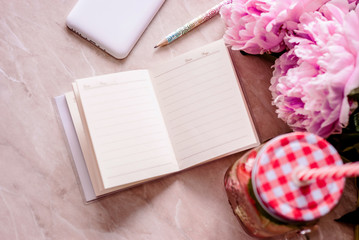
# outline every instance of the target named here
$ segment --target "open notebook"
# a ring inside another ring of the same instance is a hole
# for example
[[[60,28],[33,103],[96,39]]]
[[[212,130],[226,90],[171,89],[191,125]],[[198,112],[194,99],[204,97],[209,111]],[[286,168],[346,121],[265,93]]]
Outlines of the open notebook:
[[[65,126],[64,114],[68,108],[69,112],[67,119],[68,125],[73,124],[77,139],[82,151],[76,153],[83,157],[95,197],[172,173],[259,145],[259,140],[234,69],[229,52],[223,41],[219,40],[203,47],[191,51],[150,69],[124,72],[75,80],[72,91],[56,99]],[[75,136],[72,141],[67,133],[70,146],[75,144]]]

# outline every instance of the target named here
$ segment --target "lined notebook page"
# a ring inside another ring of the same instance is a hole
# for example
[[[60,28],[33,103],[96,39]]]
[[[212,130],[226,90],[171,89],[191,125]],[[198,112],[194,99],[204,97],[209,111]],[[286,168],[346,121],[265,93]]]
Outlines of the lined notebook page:
[[[76,82],[80,98],[98,165],[103,181],[104,187],[108,188],[158,176],[176,171],[178,168],[159,107],[150,81],[148,72],[144,70],[125,72],[98,77],[78,80]]]
[[[175,151],[177,159],[181,168],[190,166],[221,156],[248,148],[258,144],[257,137],[240,88],[228,51],[221,39],[204,47],[190,52],[160,66],[150,70],[151,76]]]

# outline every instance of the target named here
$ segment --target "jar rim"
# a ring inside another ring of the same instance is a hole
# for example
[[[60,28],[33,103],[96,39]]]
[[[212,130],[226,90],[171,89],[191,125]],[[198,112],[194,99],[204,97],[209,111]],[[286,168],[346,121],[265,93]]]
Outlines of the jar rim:
[[[341,179],[331,179],[317,180],[307,186],[297,186],[292,179],[292,173],[295,167],[299,165],[306,165],[311,168],[316,166],[321,167],[332,164],[337,165],[341,165],[342,161],[336,150],[326,140],[311,133],[303,132],[294,132],[278,136],[267,142],[258,152],[251,174],[253,191],[257,200],[263,209],[267,211],[272,217],[280,221],[287,222],[293,222],[312,221],[326,214],[338,203],[344,188],[345,178]]]

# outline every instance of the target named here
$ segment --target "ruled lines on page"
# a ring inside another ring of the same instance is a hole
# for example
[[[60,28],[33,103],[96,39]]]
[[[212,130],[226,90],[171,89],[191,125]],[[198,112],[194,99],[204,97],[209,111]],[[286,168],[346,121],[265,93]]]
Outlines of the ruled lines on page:
[[[102,76],[98,79],[84,80],[78,80],[77,83],[93,146],[103,181],[106,188],[112,187],[157,176],[177,170],[176,163],[174,159],[174,155],[154,92],[150,82],[148,72],[144,70],[127,72]]]
[[[152,70],[151,75],[170,136],[175,150],[176,156],[181,168],[187,167],[250,146],[257,143],[256,135],[248,112],[227,50],[223,43],[219,41],[212,44],[207,48],[196,50]]]

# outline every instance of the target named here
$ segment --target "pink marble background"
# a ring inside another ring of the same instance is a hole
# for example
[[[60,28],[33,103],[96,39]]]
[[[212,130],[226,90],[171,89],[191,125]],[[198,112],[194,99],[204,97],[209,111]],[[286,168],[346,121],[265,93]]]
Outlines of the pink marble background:
[[[251,239],[243,231],[231,211],[223,187],[223,174],[229,166],[240,154],[198,167],[112,195],[90,204],[84,204],[71,162],[62,131],[56,117],[52,98],[70,90],[73,79],[127,70],[145,68],[202,45],[221,38],[225,27],[218,16],[185,37],[164,48],[155,50],[152,47],[165,35],[219,2],[214,0],[183,1],[177,0],[167,0],[126,60],[117,60],[67,29],[65,21],[67,15],[76,2],[75,0],[48,1],[42,0],[24,1],[14,0],[8,1],[0,0],[0,148],[0,239],[114,239],[121,240],[134,239],[175,240],[206,239]],[[355,208],[355,189],[352,181],[348,181],[347,188],[340,204],[330,215],[321,220],[320,225],[327,239],[353,239],[353,227],[335,222],[332,220]]]

